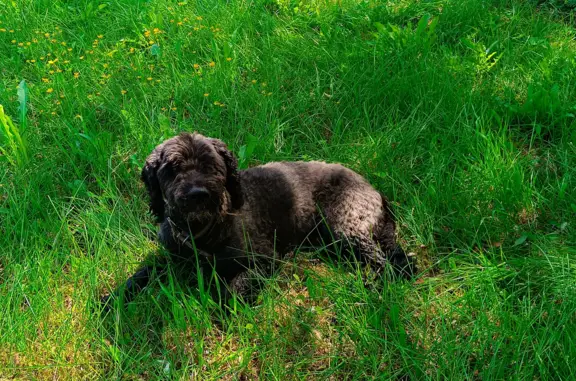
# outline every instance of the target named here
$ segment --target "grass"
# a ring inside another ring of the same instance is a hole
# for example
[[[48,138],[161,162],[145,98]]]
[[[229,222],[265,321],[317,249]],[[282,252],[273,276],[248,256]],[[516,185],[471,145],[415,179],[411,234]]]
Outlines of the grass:
[[[0,2],[0,186],[0,379],[515,379],[573,379],[576,375],[576,192],[576,51],[574,10],[570,1],[460,0],[414,1],[291,0],[215,1],[24,0]],[[362,173],[395,203],[402,246],[418,255],[422,272],[414,282],[386,282],[381,291],[365,288],[357,272],[303,254],[269,282],[255,308],[240,306],[228,317],[196,285],[179,282],[175,269],[163,283],[156,283],[122,312],[102,317],[94,310],[99,297],[124,280],[145,257],[162,251],[152,239],[154,232],[139,174],[144,159],[156,144],[184,129],[224,139],[237,154],[243,167],[274,160],[316,159],[341,162]]]

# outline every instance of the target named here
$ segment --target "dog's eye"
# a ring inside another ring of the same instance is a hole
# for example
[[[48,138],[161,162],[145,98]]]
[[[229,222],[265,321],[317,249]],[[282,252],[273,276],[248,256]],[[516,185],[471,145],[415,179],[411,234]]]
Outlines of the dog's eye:
[[[159,174],[162,176],[169,177],[173,177],[177,169],[173,164],[168,162],[161,166],[159,170]]]

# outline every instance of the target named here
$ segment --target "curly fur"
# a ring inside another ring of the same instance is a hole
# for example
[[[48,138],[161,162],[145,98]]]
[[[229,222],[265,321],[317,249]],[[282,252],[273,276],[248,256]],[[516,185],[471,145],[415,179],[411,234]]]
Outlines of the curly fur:
[[[237,160],[222,141],[193,133],[183,133],[158,145],[147,159],[141,176],[150,196],[150,210],[160,224],[159,240],[175,258],[195,258],[193,250],[176,238],[175,225],[189,232],[197,249],[210,254],[218,274],[228,281],[233,290],[246,296],[253,288],[254,271],[269,275],[276,261],[304,242],[325,245],[335,241],[348,242],[360,260],[380,269],[390,259],[403,273],[414,271],[414,264],[396,243],[394,219],[388,201],[357,173],[341,165],[322,162],[274,162],[241,171],[237,170]],[[183,196],[191,186],[209,190],[208,201],[190,206]],[[204,231],[207,224],[213,224],[207,234],[197,237],[195,232]]]

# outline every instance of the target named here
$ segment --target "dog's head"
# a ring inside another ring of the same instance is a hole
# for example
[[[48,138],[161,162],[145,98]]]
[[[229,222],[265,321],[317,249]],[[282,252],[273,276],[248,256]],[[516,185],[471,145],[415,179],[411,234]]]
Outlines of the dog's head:
[[[150,209],[160,223],[164,218],[166,205],[170,210],[172,215],[176,214],[190,223],[203,223],[209,221],[216,213],[223,214],[239,208],[242,204],[242,200],[237,168],[237,161],[235,157],[227,148],[225,143],[220,140],[206,137],[196,133],[184,133],[169,139],[158,145],[148,157],[142,172],[142,179],[150,196]]]

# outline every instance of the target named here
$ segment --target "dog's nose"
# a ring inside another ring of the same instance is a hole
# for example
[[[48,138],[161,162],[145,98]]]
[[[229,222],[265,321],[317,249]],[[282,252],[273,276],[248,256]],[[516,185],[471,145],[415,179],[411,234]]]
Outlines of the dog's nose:
[[[186,201],[190,201],[199,202],[208,199],[209,195],[209,193],[207,189],[203,187],[195,187],[191,188],[185,193],[184,198]]]

